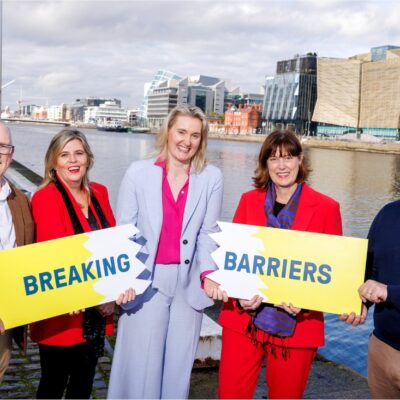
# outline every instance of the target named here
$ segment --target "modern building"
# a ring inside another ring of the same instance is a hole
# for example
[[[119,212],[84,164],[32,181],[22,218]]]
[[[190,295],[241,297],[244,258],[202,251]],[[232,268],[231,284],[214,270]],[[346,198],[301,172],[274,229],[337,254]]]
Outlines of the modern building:
[[[152,90],[147,99],[147,118],[149,127],[160,127],[168,113],[178,104],[186,103],[186,97],[182,98],[182,92],[187,92],[187,79],[181,80],[175,80],[171,79],[159,83],[157,87]]]
[[[34,104],[24,104],[26,105],[22,105],[20,109],[20,116],[23,117],[31,117],[32,113],[35,108],[40,107]]]
[[[323,135],[339,135],[352,132],[365,133],[380,137],[399,139],[400,129],[400,47],[392,46],[373,47],[369,53],[352,56],[348,59],[328,58],[322,58],[318,60],[318,97],[312,120],[318,123],[317,132]]]
[[[197,75],[188,77],[181,79],[169,79],[159,82],[148,91],[146,102],[146,113],[149,127],[153,127],[157,128],[161,126],[165,118],[172,109],[179,104],[187,104],[197,106],[203,110],[208,115],[222,115],[224,111],[225,86],[225,82],[218,78],[202,75]]]
[[[162,83],[166,81],[174,80],[178,80],[178,81],[182,79],[182,77],[175,73],[167,70],[160,69],[156,73],[151,82],[147,82],[144,86],[144,99],[142,104],[140,108],[140,118],[148,118],[148,98],[158,86]]]
[[[295,55],[294,58],[277,62],[276,74],[273,76],[267,76],[265,83],[265,93],[263,107],[263,119],[267,120],[270,128],[279,124],[282,128],[292,127],[298,132],[307,132],[314,129],[311,123],[311,117],[312,117],[316,100],[317,66],[317,53],[309,53],[305,55]]]
[[[85,97],[87,98],[79,98],[74,101],[71,106],[71,120],[75,121],[83,121],[84,117],[85,109],[88,107],[97,107],[106,102],[113,102],[121,107],[121,99],[111,98]]]
[[[49,120],[56,121],[66,121],[67,119],[67,112],[68,108],[67,104],[64,103],[60,105],[53,105],[48,107],[47,113],[47,117]]]
[[[219,78],[202,75],[197,75],[188,77],[188,84],[187,103],[201,108],[207,115],[212,113],[220,115],[224,114],[224,102],[226,89],[225,88],[225,81]]]
[[[138,118],[140,111],[140,109],[138,108],[136,109],[128,109],[127,112],[128,124],[131,126],[136,126],[138,123]]]
[[[89,124],[95,124],[102,123],[106,121],[127,122],[128,115],[127,110],[119,105],[113,101],[107,101],[98,106],[88,107],[87,106],[84,112],[84,123]]]

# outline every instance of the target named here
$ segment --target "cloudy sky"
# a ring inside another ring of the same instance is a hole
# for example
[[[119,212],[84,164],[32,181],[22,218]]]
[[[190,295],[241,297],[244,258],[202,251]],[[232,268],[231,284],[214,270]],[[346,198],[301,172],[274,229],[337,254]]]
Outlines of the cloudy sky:
[[[43,1],[3,0],[3,84],[15,79],[14,83],[3,90],[3,104],[15,109],[22,92],[22,100],[39,104],[71,103],[75,98],[90,96],[114,97],[121,98],[125,107],[135,107],[141,104],[144,83],[150,81],[159,68],[170,70],[182,76],[204,74],[230,80],[233,86],[239,86],[243,91],[260,92],[265,76],[274,74],[276,61],[312,51],[323,57],[348,57],[355,54],[368,52],[371,47],[387,44],[400,45],[400,4],[399,0],[353,1],[323,0],[259,1],[233,0],[200,1],[184,0],[179,1],[123,0],[53,0]]]

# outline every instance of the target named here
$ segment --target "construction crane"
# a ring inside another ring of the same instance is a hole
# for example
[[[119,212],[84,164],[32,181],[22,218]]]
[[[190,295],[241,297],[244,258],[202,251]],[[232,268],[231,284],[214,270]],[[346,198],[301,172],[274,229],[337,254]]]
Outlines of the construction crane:
[[[23,98],[22,93],[22,88],[20,88],[20,96],[18,100],[17,101],[19,111],[19,115],[22,116],[22,108],[24,103],[31,103],[35,100],[46,100],[46,107],[48,107],[48,98],[46,97],[37,97],[39,96],[30,97],[29,99]]]
[[[12,80],[1,86],[1,90],[5,89],[7,87],[16,81],[15,80],[14,78],[13,80]]]

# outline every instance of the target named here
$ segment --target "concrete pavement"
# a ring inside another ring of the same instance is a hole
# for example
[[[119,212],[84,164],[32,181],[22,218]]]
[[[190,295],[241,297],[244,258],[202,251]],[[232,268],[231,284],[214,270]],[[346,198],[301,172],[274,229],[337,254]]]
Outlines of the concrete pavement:
[[[367,385],[366,379],[360,375],[340,365],[318,358],[313,365],[307,389],[305,395],[306,399],[366,399],[371,397]],[[0,387],[0,399],[25,399],[34,398],[40,377],[40,370],[39,355],[37,345],[31,342],[28,345],[27,356],[23,355],[15,345],[10,366]],[[190,398],[195,399],[215,399],[218,379],[218,371],[216,367],[210,368],[199,368],[193,370]],[[107,354],[99,360],[92,396],[96,399],[106,399],[107,387],[111,365],[111,356]],[[263,368],[254,398],[266,398],[266,389],[263,379],[265,372]]]

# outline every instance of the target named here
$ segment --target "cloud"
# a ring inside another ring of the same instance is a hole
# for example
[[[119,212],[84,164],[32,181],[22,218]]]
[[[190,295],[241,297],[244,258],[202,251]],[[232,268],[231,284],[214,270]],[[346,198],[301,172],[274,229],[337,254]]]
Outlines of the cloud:
[[[368,52],[371,46],[400,43],[400,8],[397,1],[340,1],[336,0],[278,1],[243,0],[191,1],[123,1],[71,0],[27,1],[3,0],[3,82],[16,78],[16,83],[6,88],[3,94],[3,104],[15,104],[21,89],[26,96],[49,96],[52,103],[71,102],[75,98],[93,95],[122,98],[124,105],[132,107],[141,103],[144,83],[150,81],[159,67],[184,75],[204,74],[228,79],[245,91],[258,91],[266,76],[274,73],[277,61],[312,51],[326,57],[348,57],[354,54]]]

